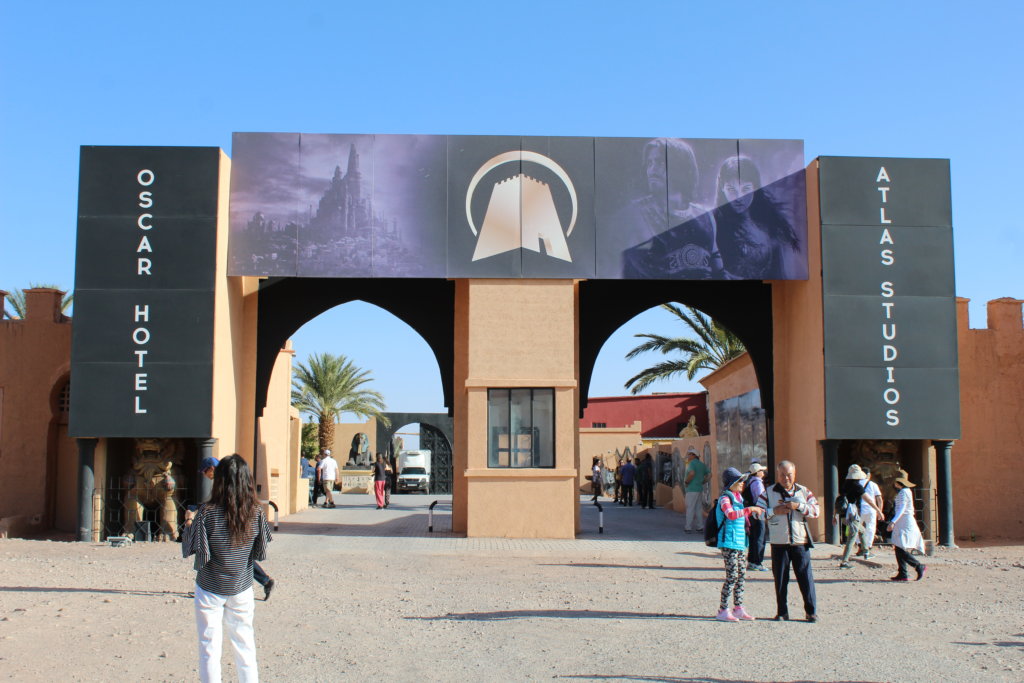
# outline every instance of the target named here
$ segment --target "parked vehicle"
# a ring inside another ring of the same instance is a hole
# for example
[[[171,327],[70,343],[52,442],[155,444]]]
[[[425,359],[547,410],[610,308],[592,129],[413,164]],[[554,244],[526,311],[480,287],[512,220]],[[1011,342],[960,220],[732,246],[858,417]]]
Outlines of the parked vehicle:
[[[398,473],[397,488],[399,492],[416,491],[429,492],[431,469],[431,452],[427,450],[417,450],[413,451],[401,451],[398,458]]]

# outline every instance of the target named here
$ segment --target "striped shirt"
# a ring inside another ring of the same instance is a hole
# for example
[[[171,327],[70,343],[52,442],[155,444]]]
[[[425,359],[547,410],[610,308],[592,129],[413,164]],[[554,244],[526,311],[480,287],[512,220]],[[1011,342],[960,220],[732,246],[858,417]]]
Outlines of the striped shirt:
[[[254,561],[265,560],[267,543],[272,540],[270,530],[262,508],[258,507],[245,542],[238,546],[232,546],[223,510],[220,506],[204,504],[196,513],[191,525],[185,527],[182,545],[182,557],[195,556],[194,568],[197,572],[196,583],[204,590],[222,596],[234,596],[252,587]]]

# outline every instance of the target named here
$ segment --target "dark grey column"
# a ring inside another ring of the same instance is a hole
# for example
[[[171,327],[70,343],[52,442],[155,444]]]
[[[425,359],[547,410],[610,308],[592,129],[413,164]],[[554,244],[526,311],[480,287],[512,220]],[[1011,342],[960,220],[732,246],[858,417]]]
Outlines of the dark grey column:
[[[79,454],[79,513],[78,517],[79,537],[79,542],[91,542],[93,531],[93,495],[95,487],[94,462],[95,449],[98,442],[97,438],[78,438],[77,442]]]
[[[213,481],[200,473],[198,478],[197,495],[196,501],[200,503],[206,502],[211,498]],[[199,462],[204,458],[213,456],[213,449],[217,442],[215,438],[196,439],[199,449]]]
[[[955,548],[955,539],[953,517],[953,496],[951,466],[951,455],[952,441],[945,440],[932,442],[936,452],[938,513],[939,537],[939,544],[944,547]]]
[[[828,543],[838,545],[840,541],[840,526],[833,521],[835,512],[834,507],[839,487],[838,458],[839,440],[822,440],[824,463],[824,487],[826,523],[826,539]]]

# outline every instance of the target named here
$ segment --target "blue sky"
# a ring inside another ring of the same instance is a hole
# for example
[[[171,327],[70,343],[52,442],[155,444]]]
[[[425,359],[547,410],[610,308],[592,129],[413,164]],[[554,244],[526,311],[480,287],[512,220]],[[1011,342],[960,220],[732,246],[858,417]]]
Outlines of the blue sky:
[[[1003,296],[1024,298],[1018,162],[1024,155],[1018,124],[1022,110],[1020,33],[1024,11],[1018,3],[906,2],[530,2],[505,3],[185,2],[170,3],[104,2],[1,3],[0,23],[0,289],[40,282],[73,284],[79,145],[218,145],[230,153],[232,131],[786,138],[804,139],[807,161],[819,155],[938,157],[951,159],[957,292],[972,299],[972,326],[983,326],[985,300]],[[443,410],[438,369],[425,344],[401,322],[365,304],[348,304],[308,324],[294,338],[300,360],[316,350],[344,353],[371,371],[393,410]],[[637,332],[678,333],[665,314],[654,310],[632,321],[609,341],[598,360],[591,395],[623,394],[622,383],[646,364],[621,360]],[[651,388],[660,391],[689,390],[695,386],[682,381]]]

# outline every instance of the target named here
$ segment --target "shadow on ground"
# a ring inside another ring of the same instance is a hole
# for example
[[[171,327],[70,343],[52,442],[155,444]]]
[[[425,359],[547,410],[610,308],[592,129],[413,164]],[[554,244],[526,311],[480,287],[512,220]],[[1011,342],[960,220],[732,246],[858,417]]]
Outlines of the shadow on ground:
[[[192,593],[177,591],[153,591],[126,589],[91,588],[69,587],[42,587],[14,586],[0,586],[0,592],[52,593],[94,593],[162,597],[173,597],[192,598]]]
[[[519,619],[544,618],[567,619],[600,619],[687,620],[714,621],[714,617],[706,615],[688,615],[661,613],[647,613],[593,610],[573,610],[518,610],[460,613],[449,613],[445,615],[428,617],[404,617],[409,620],[432,621],[505,621]]]

